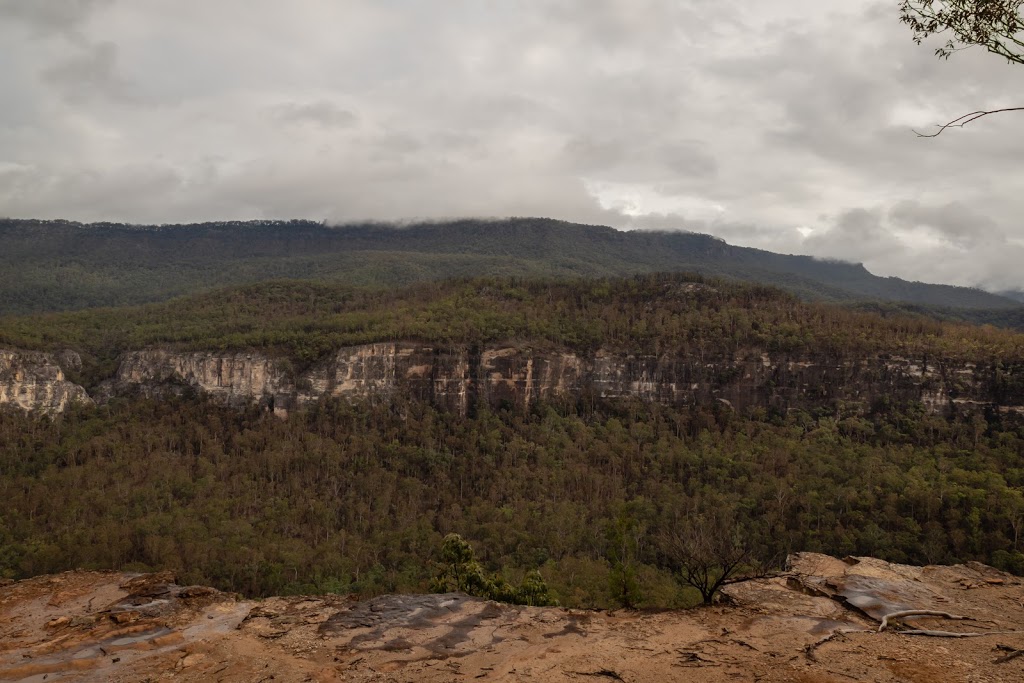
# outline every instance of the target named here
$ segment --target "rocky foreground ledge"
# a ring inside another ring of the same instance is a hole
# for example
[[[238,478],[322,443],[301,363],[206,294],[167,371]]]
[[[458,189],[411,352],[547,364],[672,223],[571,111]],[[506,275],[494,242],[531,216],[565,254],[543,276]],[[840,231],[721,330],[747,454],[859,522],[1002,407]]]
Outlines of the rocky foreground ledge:
[[[1024,587],[1019,579],[979,564],[919,567],[892,564],[870,558],[836,558],[806,553],[791,557],[791,570],[783,575],[732,585],[724,605],[685,611],[587,611],[502,605],[461,595],[394,595],[358,602],[339,596],[294,597],[247,601],[205,587],[178,587],[169,574],[133,575],[109,572],[74,572],[34,578],[0,587],[0,680],[41,681],[629,681],[792,681],[807,683],[898,681],[910,683],[1024,681]],[[940,614],[893,617],[910,609]]]

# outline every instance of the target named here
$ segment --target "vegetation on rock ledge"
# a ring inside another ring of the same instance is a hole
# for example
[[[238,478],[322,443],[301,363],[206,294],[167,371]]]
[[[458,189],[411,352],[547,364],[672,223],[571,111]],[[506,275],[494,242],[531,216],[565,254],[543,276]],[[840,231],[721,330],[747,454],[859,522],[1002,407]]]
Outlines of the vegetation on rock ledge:
[[[658,274],[625,278],[559,281],[489,278],[425,283],[394,291],[363,290],[337,285],[298,281],[265,283],[132,308],[100,309],[59,314],[0,318],[0,344],[43,350],[75,349],[83,355],[85,370],[73,378],[89,385],[113,373],[120,352],[154,345],[180,349],[212,351],[257,349],[280,356],[300,369],[342,346],[385,341],[419,341],[435,344],[525,343],[560,347],[585,353],[601,348],[637,354],[679,353],[683,348],[697,353],[733,354],[748,350],[857,358],[878,353],[987,362],[997,360],[1013,363],[1024,360],[1024,335],[994,328],[941,322],[919,315],[854,311],[827,304],[809,304],[771,287],[723,282],[685,274]]]

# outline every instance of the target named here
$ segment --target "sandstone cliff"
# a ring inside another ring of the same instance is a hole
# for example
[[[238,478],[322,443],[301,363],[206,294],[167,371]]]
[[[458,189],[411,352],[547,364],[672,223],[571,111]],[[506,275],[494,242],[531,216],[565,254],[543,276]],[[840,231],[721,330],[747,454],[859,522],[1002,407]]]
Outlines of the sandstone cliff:
[[[74,402],[91,402],[84,388],[66,380],[60,362],[70,366],[81,363],[79,357],[72,352],[64,352],[59,359],[52,354],[22,351],[11,349],[0,349],[0,405],[12,405],[25,410],[36,410],[46,412],[61,412]]]
[[[1005,411],[1024,412],[1024,364],[1008,368],[989,363],[952,363],[937,359],[913,359],[893,356],[850,359],[747,352],[728,356],[682,352],[657,356],[633,355],[601,351],[587,357],[564,350],[542,350],[524,346],[442,347],[410,343],[381,343],[342,348],[305,371],[294,375],[284,365],[258,353],[173,352],[156,348],[126,354],[110,389],[116,393],[136,388],[150,394],[190,387],[231,405],[257,400],[278,411],[301,406],[328,396],[360,400],[401,395],[465,414],[482,405],[524,408],[539,400],[560,397],[630,398],[676,405],[721,402],[743,411],[755,408],[784,410],[827,408],[846,413],[864,412],[876,401],[920,401],[930,412],[943,413],[960,406],[993,406]]]
[[[122,356],[115,378],[101,386],[99,395],[103,400],[124,391],[133,391],[149,396],[176,394],[189,390],[202,392],[227,405],[242,406],[254,401],[266,401],[272,406],[274,397],[290,398],[294,392],[293,384],[280,364],[267,356],[257,353],[177,352],[163,349],[149,349],[127,353]]]
[[[889,356],[859,358],[766,353],[756,349],[733,354],[697,352],[684,348],[673,354],[637,355],[601,350],[587,356],[564,350],[505,345],[488,347],[446,346],[388,342],[341,348],[304,371],[296,372],[288,362],[257,352],[176,351],[157,347],[124,353],[115,376],[102,384],[95,393],[97,400],[133,393],[155,396],[197,391],[227,405],[241,406],[255,401],[282,415],[327,396],[358,400],[407,397],[467,415],[480,406],[525,408],[537,401],[555,398],[631,398],[673,405],[722,403],[742,412],[752,410],[829,410],[841,414],[864,413],[877,401],[919,402],[932,413],[945,413],[963,407],[991,406],[1002,411],[1024,413],[1024,362],[1011,366]],[[88,399],[81,387],[67,382],[53,355],[9,350],[0,352],[0,403],[14,403],[26,409],[62,410],[70,401]]]

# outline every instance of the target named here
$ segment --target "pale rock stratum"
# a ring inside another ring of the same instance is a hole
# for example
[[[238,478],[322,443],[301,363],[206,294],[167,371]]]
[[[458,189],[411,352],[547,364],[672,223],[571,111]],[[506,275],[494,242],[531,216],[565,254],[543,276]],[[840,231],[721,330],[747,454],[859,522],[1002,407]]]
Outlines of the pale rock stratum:
[[[541,400],[635,399],[669,405],[727,405],[743,414],[751,410],[831,412],[838,415],[866,414],[876,402],[919,403],[929,412],[943,415],[977,408],[1024,415],[1024,362],[969,361],[931,357],[913,358],[883,354],[852,356],[767,352],[760,348],[733,352],[682,346],[675,352],[656,355],[631,354],[600,349],[586,355],[559,348],[526,345],[440,346],[401,341],[338,348],[304,369],[296,368],[290,361],[258,351],[187,351],[155,347],[122,353],[115,373],[92,389],[92,398],[83,388],[66,380],[60,364],[69,365],[68,356],[0,348],[0,404],[56,413],[77,401],[106,401],[117,396],[167,396],[195,392],[223,405],[243,406],[257,402],[281,416],[327,397],[356,401],[406,399],[425,402],[462,415],[471,414],[480,406],[524,409]]]

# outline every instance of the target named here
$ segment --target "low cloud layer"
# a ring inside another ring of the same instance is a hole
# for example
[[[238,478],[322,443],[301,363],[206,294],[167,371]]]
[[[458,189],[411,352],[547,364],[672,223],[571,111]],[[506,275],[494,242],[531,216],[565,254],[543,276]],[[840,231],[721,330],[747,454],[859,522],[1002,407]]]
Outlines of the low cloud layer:
[[[0,215],[159,223],[267,217],[343,220],[538,215],[624,228],[700,230],[746,246],[858,261],[880,275],[999,288],[1024,287],[1024,225],[1021,116],[990,117],[930,140],[913,135],[970,110],[1016,104],[1024,72],[982,52],[966,51],[945,62],[912,43],[891,0],[861,0],[841,5],[798,0],[743,6],[706,0],[597,0],[529,3],[415,2],[220,0],[216,3],[155,0],[0,0]]]

